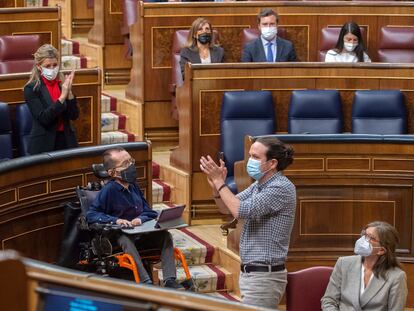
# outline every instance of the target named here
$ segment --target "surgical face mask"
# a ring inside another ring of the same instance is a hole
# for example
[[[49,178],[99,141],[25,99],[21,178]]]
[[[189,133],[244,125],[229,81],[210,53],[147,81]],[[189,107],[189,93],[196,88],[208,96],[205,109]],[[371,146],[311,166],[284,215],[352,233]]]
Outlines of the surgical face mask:
[[[356,43],[344,42],[344,47],[346,50],[346,51],[350,52],[354,51],[358,44]]]
[[[365,236],[361,236],[356,242],[355,244],[354,251],[355,254],[365,257],[369,256],[372,254],[373,248],[371,244],[366,240]]]
[[[212,34],[210,33],[203,33],[199,35],[198,36],[197,40],[202,44],[206,44],[211,42],[212,38]]]
[[[274,39],[276,37],[277,33],[277,27],[273,26],[274,27],[261,27],[261,34],[264,39],[268,41],[270,41]]]
[[[270,169],[265,172],[262,172],[261,169],[261,162],[262,161],[250,158],[249,159],[247,165],[247,172],[250,177],[258,181],[259,180],[263,177],[265,173],[269,171]]]
[[[134,164],[132,164],[128,166],[129,167],[125,169],[121,171],[120,170],[121,179],[126,182],[130,183],[134,183],[136,181],[137,173],[136,168]]]
[[[55,68],[51,69],[43,67],[41,67],[41,73],[46,79],[50,81],[54,80],[57,76],[59,72],[59,68],[57,65]]]

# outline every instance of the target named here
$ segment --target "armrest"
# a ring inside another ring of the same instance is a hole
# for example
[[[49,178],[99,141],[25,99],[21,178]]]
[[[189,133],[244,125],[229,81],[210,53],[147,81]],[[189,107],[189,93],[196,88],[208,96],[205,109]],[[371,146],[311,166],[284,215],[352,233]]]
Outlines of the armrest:
[[[248,175],[246,169],[246,162],[243,160],[234,163],[234,177],[237,187],[237,191],[240,192],[244,190],[252,184],[253,180]]]

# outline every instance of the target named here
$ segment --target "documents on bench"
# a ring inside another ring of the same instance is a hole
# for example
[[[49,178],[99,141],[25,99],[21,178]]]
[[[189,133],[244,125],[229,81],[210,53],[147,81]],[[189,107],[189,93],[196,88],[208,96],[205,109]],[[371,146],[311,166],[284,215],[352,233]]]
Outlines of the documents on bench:
[[[122,231],[127,234],[137,234],[172,229],[176,229],[183,228],[188,226],[181,217],[185,208],[185,205],[179,205],[174,207],[163,209],[160,213],[157,219],[155,219],[146,222],[138,226],[122,228]]]

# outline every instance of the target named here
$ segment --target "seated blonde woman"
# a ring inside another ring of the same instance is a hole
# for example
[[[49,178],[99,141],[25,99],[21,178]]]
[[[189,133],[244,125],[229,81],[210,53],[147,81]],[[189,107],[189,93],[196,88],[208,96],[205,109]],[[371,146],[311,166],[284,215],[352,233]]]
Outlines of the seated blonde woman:
[[[325,57],[325,62],[371,62],[371,60],[367,54],[363,39],[361,33],[360,27],[356,23],[352,22],[347,22],[349,23],[344,24],[340,32],[335,48],[328,51]]]
[[[213,28],[211,24],[207,19],[200,17],[194,21],[189,32],[186,46],[181,49],[180,54],[180,62],[181,72],[184,80],[184,70],[186,62],[195,63],[220,63],[224,62],[224,50],[219,46],[213,44]]]
[[[355,256],[340,257],[335,266],[325,293],[321,301],[322,311],[329,311],[339,310],[343,311],[359,310],[372,311],[403,311],[406,303],[407,295],[407,285],[406,274],[401,268],[396,256],[395,251],[399,240],[397,231],[394,227],[385,222],[376,221],[368,224],[362,232],[360,238],[356,241],[354,250]]]

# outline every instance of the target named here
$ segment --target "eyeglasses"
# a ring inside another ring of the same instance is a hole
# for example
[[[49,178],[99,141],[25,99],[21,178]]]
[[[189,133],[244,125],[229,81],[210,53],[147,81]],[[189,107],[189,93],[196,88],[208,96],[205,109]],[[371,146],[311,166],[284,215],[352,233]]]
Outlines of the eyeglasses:
[[[362,230],[361,233],[361,237],[363,236],[367,242],[373,241],[374,242],[379,243],[381,242],[377,239],[366,233],[366,230]]]
[[[120,168],[124,169],[129,167],[130,166],[135,164],[135,159],[133,158],[129,158],[131,159],[126,160],[119,166],[114,167],[113,169],[117,169]]]

